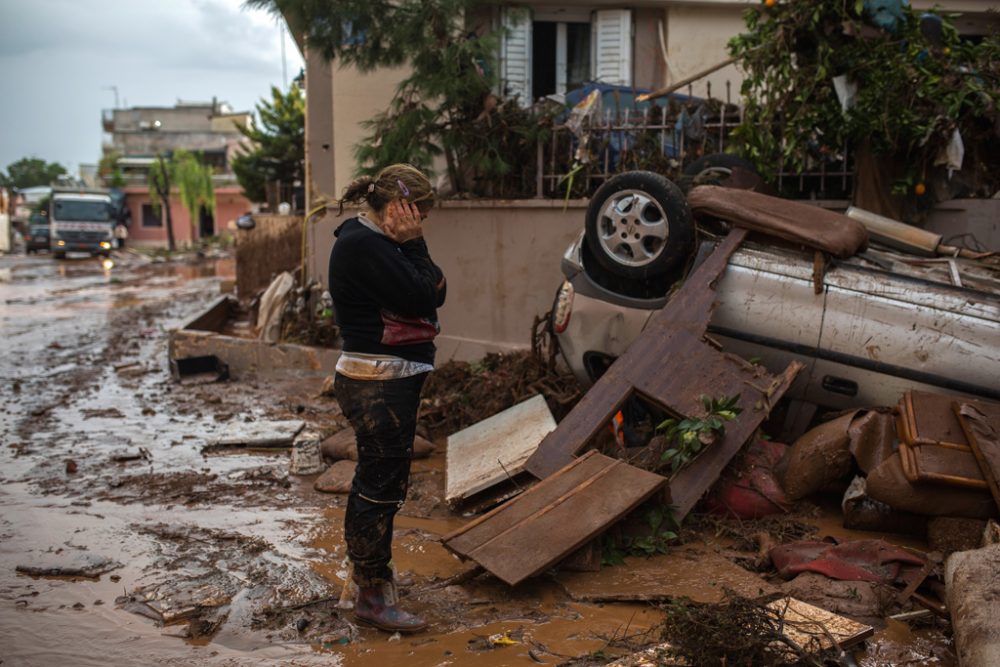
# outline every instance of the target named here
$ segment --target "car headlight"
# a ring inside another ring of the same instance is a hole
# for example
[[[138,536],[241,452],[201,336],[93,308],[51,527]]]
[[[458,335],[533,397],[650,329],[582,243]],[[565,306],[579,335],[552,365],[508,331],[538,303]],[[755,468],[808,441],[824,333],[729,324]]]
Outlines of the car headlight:
[[[110,242],[104,241],[100,243],[100,247],[103,249],[109,249],[112,247],[111,246]]]
[[[568,280],[563,282],[556,295],[552,313],[552,323],[553,329],[557,334],[565,331],[569,323],[572,310],[572,305],[574,294],[574,288]]]

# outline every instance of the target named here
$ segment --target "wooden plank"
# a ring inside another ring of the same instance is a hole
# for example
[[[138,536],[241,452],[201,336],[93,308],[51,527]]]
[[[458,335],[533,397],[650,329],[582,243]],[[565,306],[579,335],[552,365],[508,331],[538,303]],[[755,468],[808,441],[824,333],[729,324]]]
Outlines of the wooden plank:
[[[727,424],[725,432],[720,440],[704,450],[694,461],[675,475],[668,484],[674,517],[678,522],[687,515],[705,492],[715,483],[724,469],[766,418],[772,405],[777,402],[788,389],[798,373],[805,367],[801,364],[793,361],[782,374],[773,379],[764,393],[750,387],[742,393],[738,404],[745,410],[736,420]],[[758,401],[765,401],[768,405],[758,407]]]
[[[588,444],[601,427],[605,425],[629,395],[635,379],[668,372],[664,364],[657,361],[672,359],[659,355],[670,349],[670,342],[677,331],[686,330],[699,336],[703,334],[710,318],[715,299],[714,284],[725,269],[731,255],[745,238],[746,230],[733,229],[702,265],[697,268],[663,309],[653,315],[643,333],[595,384],[552,433],[544,439],[526,464],[526,469],[538,478],[544,478],[563,467]]]
[[[527,492],[469,525],[442,539],[446,547],[462,557],[470,558],[511,586],[547,569],[605,530],[654,493],[666,480],[662,477],[592,451],[541,482]]]
[[[499,534],[505,528],[504,524],[511,525],[523,520],[548,504],[551,496],[560,496],[572,490],[578,482],[578,478],[584,478],[597,472],[603,467],[600,461],[591,460],[597,452],[591,451],[572,461],[571,464],[545,480],[547,487],[540,491],[538,483],[517,498],[517,503],[508,502],[497,507],[467,524],[442,537],[442,541],[462,551],[467,551]],[[498,515],[502,520],[493,521]],[[582,467],[582,471],[577,471],[576,467]]]
[[[486,489],[514,477],[524,469],[525,462],[545,436],[556,428],[556,424],[543,396],[537,395],[489,418],[449,436],[447,444],[446,481],[445,501],[455,505]]]
[[[998,508],[1000,508],[1000,409],[992,410],[990,415],[971,404],[964,403],[954,405],[961,426],[984,476],[985,480]]]

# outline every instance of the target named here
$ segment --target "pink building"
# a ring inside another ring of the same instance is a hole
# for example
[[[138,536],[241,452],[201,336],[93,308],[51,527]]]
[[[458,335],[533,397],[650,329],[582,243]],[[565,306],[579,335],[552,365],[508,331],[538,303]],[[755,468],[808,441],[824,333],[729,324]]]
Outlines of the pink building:
[[[239,185],[216,186],[215,192],[216,208],[213,216],[204,210],[196,220],[192,220],[188,211],[181,203],[179,195],[175,192],[171,198],[171,210],[175,240],[178,246],[189,245],[201,239],[218,235],[230,229],[229,223],[250,210],[252,204],[243,195]],[[142,186],[125,187],[126,203],[132,215],[128,244],[146,246],[167,246],[168,241],[165,211],[155,212],[147,187]]]

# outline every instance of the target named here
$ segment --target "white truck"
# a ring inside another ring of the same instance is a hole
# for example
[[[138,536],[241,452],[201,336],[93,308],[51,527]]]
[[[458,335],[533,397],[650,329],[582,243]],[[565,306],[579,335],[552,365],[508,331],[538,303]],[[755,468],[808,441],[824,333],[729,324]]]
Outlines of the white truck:
[[[108,256],[114,246],[114,228],[116,223],[112,201],[107,191],[74,189],[76,190],[53,190],[49,206],[50,248],[56,259],[63,259],[69,251],[87,252],[91,254]]]

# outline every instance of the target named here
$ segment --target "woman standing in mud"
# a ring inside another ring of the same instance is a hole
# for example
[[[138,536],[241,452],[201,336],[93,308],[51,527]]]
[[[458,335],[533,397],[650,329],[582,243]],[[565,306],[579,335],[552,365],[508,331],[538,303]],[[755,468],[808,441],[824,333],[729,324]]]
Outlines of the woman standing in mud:
[[[439,329],[435,310],[445,302],[445,279],[440,269],[432,262],[422,236],[421,223],[433,206],[435,196],[427,176],[408,164],[392,164],[373,177],[360,177],[347,187],[340,203],[364,203],[367,209],[339,226],[330,259],[329,286],[344,347],[336,369],[335,396],[356,433],[359,458],[346,510],[345,539],[359,593],[355,605],[355,616],[362,621],[388,631],[414,632],[426,628],[426,621],[399,608],[396,586],[390,566],[393,518],[405,501],[421,388],[434,363],[435,347],[433,341]]]

